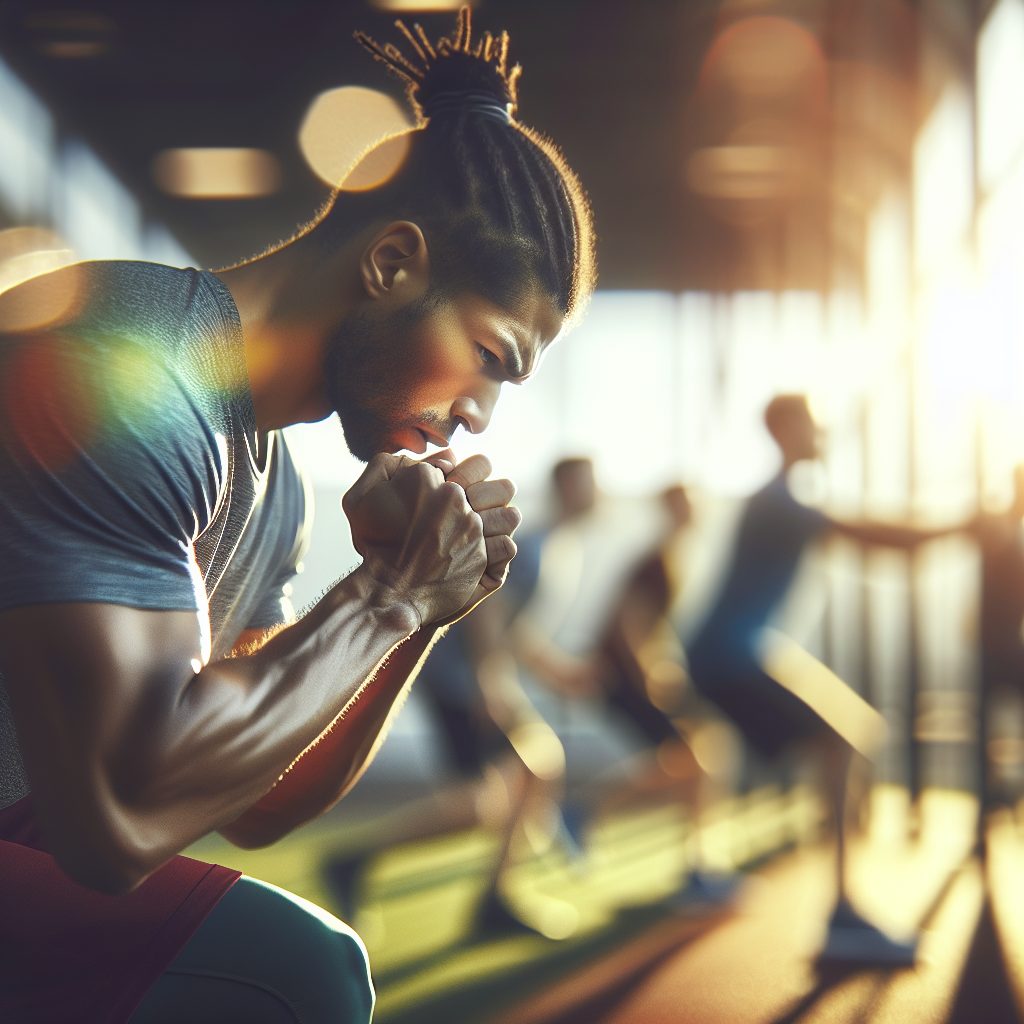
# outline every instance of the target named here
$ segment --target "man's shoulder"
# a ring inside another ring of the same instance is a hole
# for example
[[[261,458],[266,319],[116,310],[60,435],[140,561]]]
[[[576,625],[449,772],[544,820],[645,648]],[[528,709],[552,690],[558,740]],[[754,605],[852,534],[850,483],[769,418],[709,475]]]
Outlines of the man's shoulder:
[[[212,273],[189,268],[180,268],[144,261],[104,260],[75,263],[34,277],[0,294],[0,333],[17,334],[60,331],[100,337],[114,335],[156,345],[169,342],[190,331],[206,336],[233,335],[240,331],[237,310],[229,294]]]
[[[168,303],[186,303],[200,272],[140,261],[100,260],[73,263],[33,277],[0,294],[0,330],[12,333],[43,329],[59,329],[107,315],[112,317],[121,309],[123,319],[133,320],[143,306],[156,307]]]
[[[800,524],[804,528],[817,530],[825,528],[829,521],[827,514],[818,507],[800,500],[794,493],[787,475],[780,472],[748,498],[744,505],[742,519],[748,526],[755,525],[769,529],[784,528],[790,525]]]
[[[10,355],[26,340],[37,348],[40,341],[51,338],[65,351],[69,345],[92,365],[130,374],[144,367],[172,374],[185,391],[208,398],[237,389],[244,377],[240,322],[232,298],[212,274],[192,268],[179,268],[143,261],[106,260],[76,263],[33,278],[0,295],[0,348]]]

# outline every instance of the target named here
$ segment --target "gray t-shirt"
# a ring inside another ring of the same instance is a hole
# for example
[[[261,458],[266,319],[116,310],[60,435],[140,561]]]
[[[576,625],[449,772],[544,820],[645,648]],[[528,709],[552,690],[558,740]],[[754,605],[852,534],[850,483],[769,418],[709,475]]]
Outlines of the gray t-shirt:
[[[32,281],[32,309],[57,310],[56,319],[0,335],[0,608],[59,602],[107,602],[143,609],[198,610],[214,658],[226,654],[242,629],[271,626],[286,619],[286,588],[306,547],[312,506],[307,488],[280,434],[257,435],[237,309],[224,286],[208,272],[129,262],[93,262],[68,267]],[[4,687],[0,678],[0,808],[28,793]],[[18,319],[19,309],[10,303],[10,293],[0,299],[0,323]]]

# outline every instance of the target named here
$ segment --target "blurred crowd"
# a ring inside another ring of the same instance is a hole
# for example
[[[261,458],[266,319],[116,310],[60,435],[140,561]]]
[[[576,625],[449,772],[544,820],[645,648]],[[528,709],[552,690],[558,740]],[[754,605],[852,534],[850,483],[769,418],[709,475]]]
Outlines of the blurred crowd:
[[[995,703],[1001,728],[1016,714],[1024,667],[1021,627],[1024,616],[1024,472],[1018,473],[1012,504],[942,525],[846,520],[793,495],[793,468],[819,459],[825,438],[802,394],[774,397],[764,411],[764,426],[778,450],[778,471],[730,513],[692,497],[684,483],[674,480],[623,509],[598,478],[592,457],[565,455],[550,468],[546,508],[526,521],[517,537],[518,553],[502,590],[443,636],[423,666],[414,691],[444,758],[443,785],[417,813],[401,814],[400,824],[377,830],[373,847],[332,859],[327,871],[339,903],[349,915],[359,915],[360,878],[377,850],[458,829],[485,828],[497,838],[472,920],[481,934],[531,931],[556,939],[573,934],[579,916],[572,904],[552,896],[524,898],[508,880],[517,863],[556,851],[570,865],[585,866],[593,830],[615,814],[652,806],[676,808],[686,840],[678,862],[685,867],[668,901],[689,912],[730,904],[743,889],[743,872],[702,843],[702,823],[708,811],[755,782],[805,780],[817,794],[821,832],[835,848],[836,901],[821,956],[895,963],[914,961],[915,941],[890,938],[856,912],[846,893],[846,835],[864,823],[874,760],[889,728],[881,713],[786,628],[784,612],[800,582],[805,556],[832,538],[907,553],[961,534],[976,551],[979,576],[976,644],[980,699],[973,726],[983,754],[983,801],[1014,804],[1013,744],[987,737]],[[584,710],[623,740],[620,745],[580,744],[569,724],[576,710]],[[723,538],[711,556],[705,548],[714,535]]]

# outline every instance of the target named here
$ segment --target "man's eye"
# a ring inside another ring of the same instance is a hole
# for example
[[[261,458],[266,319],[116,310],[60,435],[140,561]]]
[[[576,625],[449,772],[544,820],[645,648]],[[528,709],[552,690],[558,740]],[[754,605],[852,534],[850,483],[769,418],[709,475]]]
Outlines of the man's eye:
[[[477,345],[482,363],[486,365],[492,365],[497,364],[500,362],[497,356],[489,349],[485,346],[479,344]]]

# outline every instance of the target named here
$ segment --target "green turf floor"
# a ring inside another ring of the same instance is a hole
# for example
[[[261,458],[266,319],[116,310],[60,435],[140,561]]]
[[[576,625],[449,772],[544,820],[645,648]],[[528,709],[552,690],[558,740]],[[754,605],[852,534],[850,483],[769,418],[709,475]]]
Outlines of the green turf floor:
[[[506,883],[511,898],[529,908],[569,904],[578,918],[573,934],[557,942],[535,934],[480,934],[471,927],[472,913],[495,852],[495,840],[482,830],[472,830],[374,852],[366,862],[354,924],[368,946],[378,998],[377,1024],[483,1024],[558,978],[635,937],[665,915],[664,898],[674,892],[685,877],[692,839],[676,807],[624,813],[591,828],[585,858],[573,860],[558,846],[519,865]],[[340,914],[321,867],[333,855],[371,847],[373,821],[344,829],[329,818],[306,827],[271,848],[241,851],[212,836],[187,851],[190,855],[227,865],[282,887]],[[817,805],[807,791],[763,789],[719,806],[708,818],[703,848],[720,866],[751,864],[811,834],[817,820]]]

